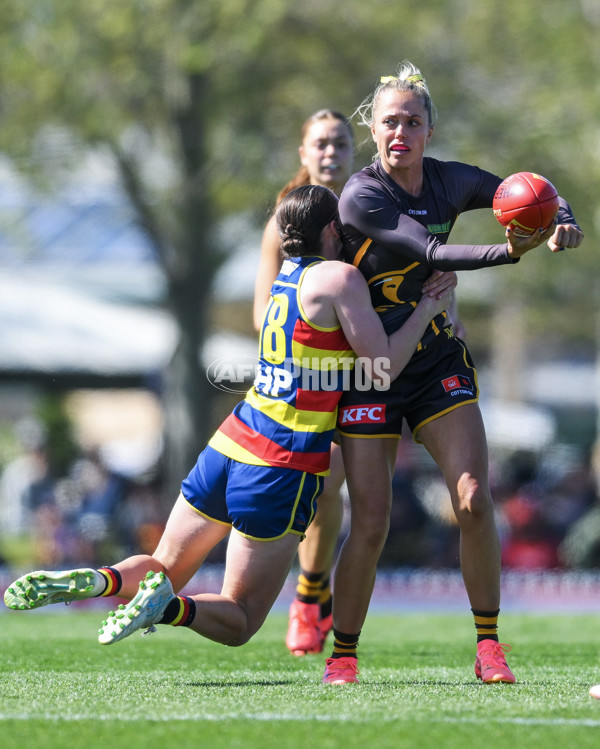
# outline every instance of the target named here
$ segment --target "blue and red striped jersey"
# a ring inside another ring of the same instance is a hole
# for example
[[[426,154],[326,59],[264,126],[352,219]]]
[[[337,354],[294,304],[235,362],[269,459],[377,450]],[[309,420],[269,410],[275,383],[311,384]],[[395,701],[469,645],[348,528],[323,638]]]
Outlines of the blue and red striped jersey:
[[[321,475],[329,472],[330,449],[336,425],[338,403],[344,389],[349,388],[355,357],[340,326],[321,328],[307,320],[300,301],[300,287],[306,270],[324,259],[313,256],[301,258],[286,259],[272,287],[270,300],[263,320],[259,345],[259,362],[253,386],[209,441],[210,446],[231,458],[248,464],[286,467]]]

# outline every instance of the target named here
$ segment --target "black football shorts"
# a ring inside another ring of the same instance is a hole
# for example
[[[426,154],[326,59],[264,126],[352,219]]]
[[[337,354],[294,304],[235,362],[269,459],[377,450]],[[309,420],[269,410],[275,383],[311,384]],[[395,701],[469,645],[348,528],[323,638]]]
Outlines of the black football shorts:
[[[391,383],[388,390],[364,389],[358,390],[354,384],[343,394],[338,411],[338,430],[342,435],[350,437],[400,437],[404,418],[418,443],[418,431],[427,423],[460,406],[478,401],[479,393],[476,370],[464,342],[454,336],[450,327],[442,330],[438,336],[424,348],[416,352],[398,378]]]

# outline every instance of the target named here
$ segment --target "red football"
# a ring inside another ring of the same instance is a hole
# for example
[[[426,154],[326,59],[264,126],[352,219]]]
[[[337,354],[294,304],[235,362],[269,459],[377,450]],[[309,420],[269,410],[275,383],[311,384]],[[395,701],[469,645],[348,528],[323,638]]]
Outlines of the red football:
[[[517,235],[526,236],[531,234],[541,227],[545,229],[554,221],[559,207],[558,194],[552,183],[542,176],[534,173],[526,172],[519,172],[509,176],[500,184],[493,198],[493,212],[498,221],[505,227],[510,226]]]

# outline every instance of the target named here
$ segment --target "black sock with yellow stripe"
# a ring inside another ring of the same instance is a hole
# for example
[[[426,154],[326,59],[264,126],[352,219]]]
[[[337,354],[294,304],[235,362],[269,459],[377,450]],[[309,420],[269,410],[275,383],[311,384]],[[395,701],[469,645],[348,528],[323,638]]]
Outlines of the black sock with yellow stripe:
[[[334,636],[333,651],[331,657],[335,659],[343,657],[350,657],[357,658],[357,649],[360,632],[356,634],[349,634],[338,631],[334,627],[333,632]]]
[[[105,581],[105,586],[103,590],[96,595],[99,597],[104,597],[117,595],[121,588],[122,584],[122,579],[119,571],[112,567],[100,567],[97,571]]]
[[[320,618],[324,619],[332,614],[332,596],[329,576],[328,576],[322,580],[319,594],[320,614]]]
[[[162,618],[158,623],[163,624],[169,624],[173,626],[182,626],[189,627],[195,618],[196,612],[196,605],[194,600],[187,596],[175,596],[168,604]]]
[[[296,599],[304,603],[311,604],[319,603],[320,599],[320,595],[322,587],[323,573],[321,572],[314,573],[308,572],[301,568],[296,587]]]
[[[489,639],[498,642],[497,625],[499,613],[499,609],[494,611],[487,611],[471,609],[473,614],[477,633],[477,641],[478,643],[485,639]]]

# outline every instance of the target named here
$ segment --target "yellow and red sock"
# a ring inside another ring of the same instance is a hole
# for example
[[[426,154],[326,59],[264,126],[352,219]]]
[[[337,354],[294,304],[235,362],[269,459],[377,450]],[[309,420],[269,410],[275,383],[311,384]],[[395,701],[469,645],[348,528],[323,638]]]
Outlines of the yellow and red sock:
[[[119,571],[112,567],[101,567],[96,571],[106,580],[106,585],[103,591],[98,594],[98,597],[104,597],[117,595],[121,588],[122,584],[122,579]]]
[[[191,597],[185,596],[175,596],[168,604],[162,618],[159,623],[162,624],[169,624],[173,626],[182,626],[189,627],[195,618],[196,610],[196,606],[195,602]]]

